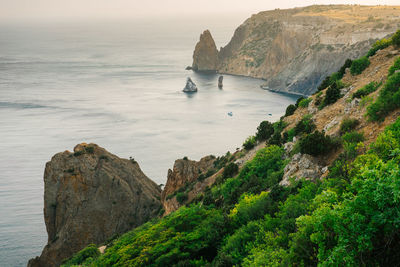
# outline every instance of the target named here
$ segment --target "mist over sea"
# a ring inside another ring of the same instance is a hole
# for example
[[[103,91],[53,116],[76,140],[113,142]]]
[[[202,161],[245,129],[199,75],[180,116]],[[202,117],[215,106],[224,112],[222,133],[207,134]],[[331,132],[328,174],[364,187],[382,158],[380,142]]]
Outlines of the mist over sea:
[[[226,45],[232,36],[234,29],[243,21],[236,19],[198,19],[186,20],[127,21],[34,23],[0,25],[0,266],[25,266],[29,258],[39,255],[47,240],[43,214],[43,175],[45,164],[55,153],[73,149],[76,144],[83,142],[96,143],[112,153],[124,158],[133,157],[140,165],[145,174],[159,184],[165,184],[168,169],[173,167],[174,160],[185,156],[197,160],[206,155],[213,154],[217,156],[237,149],[249,135],[254,134],[259,123],[266,119],[274,121],[282,116],[287,105],[294,102],[295,98],[262,90],[259,86],[262,80],[224,75],[224,89],[217,89],[217,75],[202,75],[186,71],[185,67],[191,64],[193,50],[201,32],[207,28],[211,30],[218,47]],[[197,94],[188,95],[181,92],[189,75],[199,88]]]

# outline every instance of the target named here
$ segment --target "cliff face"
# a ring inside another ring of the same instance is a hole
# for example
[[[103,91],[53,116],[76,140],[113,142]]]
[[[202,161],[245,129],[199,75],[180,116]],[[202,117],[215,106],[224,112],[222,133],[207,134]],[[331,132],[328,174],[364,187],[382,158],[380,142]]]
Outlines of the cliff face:
[[[314,92],[316,88],[326,76],[339,69],[348,57],[353,59],[364,55],[375,41],[391,34],[397,30],[400,24],[400,7],[380,6],[359,6],[332,5],[328,6],[314,6],[284,10],[278,10],[262,12],[254,15],[237,28],[230,42],[219,51],[217,72],[261,78],[266,80],[265,88],[278,91],[295,92],[308,95]]]
[[[193,62],[192,66],[193,70],[203,72],[216,72],[217,68],[218,58],[218,51],[214,41],[209,30],[205,30],[200,36],[200,41],[196,45],[193,56]]]
[[[212,167],[216,157],[207,156],[198,161],[194,161],[186,159],[179,159],[175,161],[174,165],[173,170],[169,169],[168,171],[167,182],[165,187],[162,193],[161,199],[166,215],[173,211],[177,210],[182,204],[177,201],[176,196],[172,197],[170,196],[177,192],[182,188],[191,183],[197,181],[200,175],[205,173]]]
[[[31,260],[27,266],[58,266],[64,260],[91,243],[100,244],[117,234],[123,233],[155,216],[161,207],[160,198],[161,191],[158,185],[145,176],[136,162],[132,160],[122,159],[108,152],[104,149],[94,144],[79,144],[74,149],[74,153],[67,151],[55,155],[46,165],[44,176],[45,189],[44,196],[44,214],[46,227],[48,234],[48,243],[45,247],[40,257]]]

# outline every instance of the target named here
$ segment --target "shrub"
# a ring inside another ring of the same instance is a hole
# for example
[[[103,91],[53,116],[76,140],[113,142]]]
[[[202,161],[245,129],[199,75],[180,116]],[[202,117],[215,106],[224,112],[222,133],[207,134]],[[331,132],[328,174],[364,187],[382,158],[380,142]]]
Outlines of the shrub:
[[[321,91],[323,90],[331,85],[331,80],[330,78],[332,77],[328,76],[327,76],[318,87],[317,90],[317,91]]]
[[[189,159],[187,158],[189,157],[185,156],[184,155],[183,160],[187,161]]]
[[[352,143],[357,143],[365,141],[363,140],[365,139],[363,134],[356,131],[352,131],[347,133],[342,136],[342,140],[345,142]]]
[[[178,203],[183,204],[188,198],[188,197],[187,193],[183,192],[180,192],[176,194],[176,198],[178,202]]]
[[[85,248],[80,251],[74,256],[68,260],[66,261],[64,265],[67,266],[79,265],[86,261],[90,258],[94,259],[98,257],[100,254],[100,252],[95,244],[90,244]]]
[[[362,57],[353,61],[351,67],[350,66],[350,71],[352,75],[358,75],[362,73],[370,64],[370,63],[369,59],[365,56],[363,57]]]
[[[256,140],[255,136],[251,136],[247,138],[243,144],[243,146],[246,150],[250,150],[250,149],[254,148],[255,144],[256,144]]]
[[[359,125],[360,122],[356,119],[345,118],[342,122],[340,128],[340,134],[342,135],[352,130]]]
[[[302,96],[300,97],[296,100],[295,106],[298,107],[300,102],[304,99],[306,99]]]
[[[389,76],[393,75],[394,74],[396,70],[400,70],[400,57],[398,57],[395,61],[393,65],[389,68]]]
[[[80,156],[84,154],[84,152],[85,151],[82,150],[74,152],[74,154],[73,154],[75,157]]]
[[[257,128],[256,139],[260,141],[265,140],[266,140],[271,137],[271,136],[274,132],[273,124],[268,121],[264,121],[260,123],[260,124]]]
[[[303,99],[299,102],[298,106],[302,108],[304,108],[308,107],[309,104],[312,100],[312,98],[305,98],[307,99]]]
[[[86,146],[85,149],[86,152],[90,154],[93,154],[94,152],[94,147],[92,146]]]
[[[336,87],[336,83],[332,85],[327,89],[325,97],[323,103],[324,106],[329,105],[335,103],[341,96],[340,89],[337,85]]]
[[[319,86],[317,91],[321,91],[335,83],[341,79],[342,79],[345,73],[346,69],[351,67],[353,61],[350,59],[346,59],[346,60],[344,64],[339,70],[338,72],[334,73],[330,76],[327,76]]]
[[[372,82],[368,84],[356,91],[352,96],[353,100],[355,98],[361,98],[364,96],[368,95],[373,92],[374,92],[380,87],[381,83],[373,82]]]
[[[313,156],[317,156],[327,154],[336,146],[330,137],[325,135],[323,132],[315,131],[315,132],[307,135],[300,139],[300,152],[304,154],[308,154]]]
[[[381,39],[376,42],[368,52],[366,56],[369,57],[375,55],[377,51],[382,49],[386,48],[392,44],[392,40],[390,39]]]
[[[400,107],[400,73],[396,73],[389,77],[381,91],[376,101],[368,106],[367,113],[370,119],[374,121],[383,120],[388,113],[397,108]]]
[[[230,163],[224,168],[223,172],[223,176],[224,178],[233,177],[237,174],[239,169],[237,164],[236,164],[232,162]]]
[[[392,37],[392,41],[393,45],[397,46],[395,47],[400,47],[400,30],[398,30]]]
[[[303,133],[311,133],[316,127],[313,121],[312,120],[312,116],[310,115],[306,115],[297,123],[294,129],[294,134],[295,136]]]
[[[286,108],[285,117],[293,115],[296,110],[297,109],[295,105],[292,104],[290,105]]]

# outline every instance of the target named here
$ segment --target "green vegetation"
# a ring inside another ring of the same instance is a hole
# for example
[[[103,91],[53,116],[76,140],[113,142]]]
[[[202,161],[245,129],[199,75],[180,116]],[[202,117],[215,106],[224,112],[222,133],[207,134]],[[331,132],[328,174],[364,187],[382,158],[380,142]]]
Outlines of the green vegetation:
[[[233,177],[237,174],[239,169],[237,164],[231,162],[224,168],[222,176],[225,178]]]
[[[370,94],[373,92],[374,92],[380,87],[382,83],[372,82],[368,84],[356,91],[352,96],[353,100],[355,98],[361,98]]]
[[[89,264],[93,262],[95,258],[97,258],[100,254],[100,252],[95,244],[91,244],[79,252],[70,259],[64,263],[63,262],[63,266],[69,267],[70,266],[79,265],[85,262],[85,264]]]
[[[392,42],[394,46],[399,47],[400,47],[400,30],[399,30],[392,36],[391,40],[392,38]]]
[[[306,135],[302,138],[301,138],[299,142],[300,148],[300,152],[304,154],[308,154],[314,156],[324,155],[330,153],[331,150],[336,147],[336,145],[334,141],[328,136],[327,136],[322,132],[316,131],[314,132]]]
[[[345,73],[346,69],[351,67],[353,62],[351,59],[347,59],[344,64],[339,70],[339,71],[334,73],[330,76],[327,76],[319,86],[317,92],[321,91],[331,86],[336,83],[341,83],[341,81],[340,81],[343,77]],[[341,86],[336,86],[339,87]]]
[[[308,106],[309,104],[312,100],[312,98],[305,98],[307,99],[303,99],[299,102],[298,107],[303,108],[309,107]]]
[[[400,70],[400,57],[398,57],[395,61],[393,65],[389,68],[389,76],[393,75],[394,74],[396,70]]]
[[[287,187],[278,186],[285,163],[282,159],[283,149],[277,146],[270,146],[259,151],[254,159],[246,164],[238,175],[208,189],[200,203],[181,208],[165,217],[151,221],[112,241],[103,255],[92,255],[75,260],[82,252],[75,255],[66,266],[77,265],[90,266],[302,266],[393,266],[397,264],[400,257],[399,221],[400,189],[398,180],[400,171],[400,117],[396,123],[388,127],[366,152],[362,142],[363,138],[361,134],[354,132],[347,133],[342,138],[344,143],[354,144],[356,148],[350,148],[341,155],[330,168],[328,178],[315,182],[300,180]]]
[[[286,108],[285,117],[293,115],[297,108],[295,105],[292,104],[290,105]]]
[[[254,148],[254,145],[255,147],[257,141],[255,136],[249,136],[245,141],[243,144],[244,149],[249,150],[253,148]]]
[[[370,119],[374,121],[382,121],[389,112],[395,109],[400,107],[400,72],[392,74],[394,75],[389,76],[386,82],[381,90],[379,95],[376,101],[369,105],[367,109],[367,113]]]
[[[360,123],[357,119],[344,118],[340,126],[340,134],[342,135],[356,128]]]
[[[370,61],[367,56],[365,56],[358,59],[354,60],[350,68],[350,71],[352,75],[358,75],[362,73],[370,64]]]
[[[274,128],[272,124],[268,121],[264,121],[262,122],[261,122],[257,129],[256,138],[259,141],[267,140],[271,137],[274,132]]]
[[[376,54],[377,51],[388,47],[392,44],[392,39],[381,39],[376,42],[368,52],[366,56],[369,57],[370,57]]]
[[[313,121],[311,115],[305,115],[296,125],[294,128],[294,136],[296,136],[304,133],[307,134],[311,133],[316,127],[316,126]]]
[[[179,202],[177,203],[183,204],[188,198],[188,196],[186,192],[178,192],[176,195],[176,200]]]

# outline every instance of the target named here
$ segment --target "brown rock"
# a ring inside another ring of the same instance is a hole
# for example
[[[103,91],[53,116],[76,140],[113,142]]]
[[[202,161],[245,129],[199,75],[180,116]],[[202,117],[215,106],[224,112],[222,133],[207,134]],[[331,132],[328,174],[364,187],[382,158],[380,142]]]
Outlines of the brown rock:
[[[173,170],[169,169],[168,172],[167,182],[162,194],[161,198],[164,209],[166,214],[176,210],[181,206],[175,199],[166,199],[169,195],[173,194],[181,188],[185,186],[189,183],[196,181],[201,173],[204,173],[212,167],[216,157],[210,156],[205,156],[200,161],[196,161],[185,159],[179,159],[175,161],[174,165]]]
[[[209,30],[205,30],[200,36],[200,41],[196,45],[193,56],[193,60],[192,69],[196,71],[205,72],[216,72],[218,63],[218,51],[212,36]]]
[[[27,266],[59,266],[63,260],[68,258],[91,243],[99,245],[117,234],[123,233],[145,222],[149,219],[156,216],[161,206],[160,199],[160,187],[144,175],[137,163],[133,160],[122,159],[108,152],[104,149],[94,144],[79,144],[74,149],[74,153],[67,151],[55,155],[46,165],[44,176],[45,189],[44,196],[44,214],[48,237],[48,243],[45,247],[40,257],[30,260]]]

